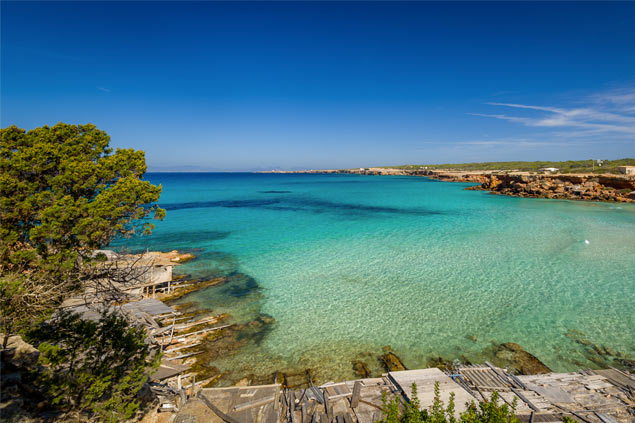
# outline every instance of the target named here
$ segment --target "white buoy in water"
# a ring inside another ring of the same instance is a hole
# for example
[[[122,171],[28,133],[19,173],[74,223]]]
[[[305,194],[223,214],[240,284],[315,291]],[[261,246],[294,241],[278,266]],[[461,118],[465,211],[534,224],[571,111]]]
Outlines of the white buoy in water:
[[[589,240],[585,240],[585,244],[588,244],[586,245],[590,244]]]

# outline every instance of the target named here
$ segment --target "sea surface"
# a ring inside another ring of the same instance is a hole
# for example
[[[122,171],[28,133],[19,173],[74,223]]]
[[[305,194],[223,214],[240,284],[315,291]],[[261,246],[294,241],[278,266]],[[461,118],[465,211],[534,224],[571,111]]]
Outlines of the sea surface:
[[[235,374],[269,374],[277,370],[312,368],[320,381],[353,377],[352,360],[361,359],[379,373],[378,355],[389,345],[409,368],[424,367],[431,356],[484,362],[495,343],[516,342],[555,371],[569,371],[584,367],[596,367],[587,343],[607,348],[613,354],[633,358],[635,351],[635,205],[517,198],[463,190],[472,184],[433,181],[423,177],[340,175],[217,173],[149,173],[145,178],[164,187],[159,204],[168,211],[164,222],[159,222],[152,236],[114,243],[132,250],[194,251],[197,259],[176,269],[193,277],[230,276],[230,282],[200,291],[183,299],[229,314],[233,322],[247,322],[265,314],[276,321],[248,340],[243,348],[214,363],[221,370]]]

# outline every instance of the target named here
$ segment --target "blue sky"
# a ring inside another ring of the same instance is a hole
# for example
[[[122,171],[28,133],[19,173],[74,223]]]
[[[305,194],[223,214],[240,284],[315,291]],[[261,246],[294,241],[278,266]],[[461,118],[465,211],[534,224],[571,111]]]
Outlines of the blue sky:
[[[1,124],[30,128],[58,122],[93,123],[110,134],[114,146],[144,149],[150,170],[243,170],[350,167],[415,163],[444,163],[505,160],[548,160],[635,157],[635,3],[400,3],[298,3],[212,3],[128,2],[2,3]]]

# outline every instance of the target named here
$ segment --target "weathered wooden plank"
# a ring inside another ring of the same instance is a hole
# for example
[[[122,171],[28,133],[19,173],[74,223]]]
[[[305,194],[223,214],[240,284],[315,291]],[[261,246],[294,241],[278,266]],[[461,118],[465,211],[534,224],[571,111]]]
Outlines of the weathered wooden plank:
[[[218,319],[214,316],[210,316],[210,317],[205,318],[191,322],[186,323],[177,325],[174,326],[174,330],[177,331],[183,330],[191,327],[216,321]]]
[[[383,411],[383,410],[382,406],[378,405],[368,401],[361,399],[358,401],[360,402],[375,408],[381,411]]]
[[[332,404],[331,404],[328,392],[324,392],[324,402],[327,420],[332,422],[333,416]]]
[[[353,394],[350,392],[347,393],[337,394],[330,396],[329,395],[329,400],[333,401],[334,400],[351,396]]]
[[[197,398],[199,399],[219,417],[223,420],[228,423],[241,423],[236,419],[224,413],[219,409],[201,392],[197,393]]]
[[[508,374],[508,375],[510,378],[512,380],[519,386],[523,389],[526,389],[526,387],[524,383],[514,375],[512,374]]]
[[[422,408],[427,408],[433,404],[435,396],[434,391],[436,382],[439,384],[439,388],[441,400],[448,404],[450,397],[450,393],[454,391],[456,408],[455,409],[456,416],[467,409],[466,404],[472,401],[473,397],[464,389],[439,369],[435,368],[427,369],[411,370],[395,372],[389,372],[388,375],[398,389],[410,400],[412,399],[412,385],[414,382],[417,386],[417,395]]]
[[[256,389],[257,390],[271,388],[278,388],[278,389],[282,386],[279,384],[268,384],[268,385],[246,386],[235,386],[212,388],[208,388],[208,391],[212,392],[216,391],[229,390],[229,391],[236,390],[252,390]]]
[[[604,413],[595,412],[595,414],[602,422],[603,423],[618,423],[617,421],[610,416],[608,414]]]
[[[615,369],[604,369],[602,370],[593,370],[593,372],[606,378],[609,382],[622,389],[635,390],[635,381],[632,377],[625,374]]]
[[[502,370],[498,368],[486,360],[485,363],[489,368],[493,370],[503,384],[507,386],[510,385],[507,378],[506,374],[501,371]]]
[[[272,402],[275,400],[275,396],[271,396],[273,397],[263,398],[259,399],[239,404],[235,405],[232,409],[232,411],[240,412],[246,410],[264,405]]]
[[[291,423],[296,423],[295,412],[295,392],[291,390],[288,391],[289,397],[288,402],[289,406],[289,410],[290,420]]]
[[[164,350],[163,352],[165,353],[169,353],[184,349],[189,348],[193,348],[191,347],[197,346],[202,344],[202,342],[197,342],[192,344],[178,347],[173,348]]]
[[[518,390],[514,388],[512,388],[512,391],[534,411],[540,411],[540,409],[536,406],[524,395]]]
[[[528,383],[526,385],[528,389],[533,391],[539,394],[543,397],[550,402],[569,403],[575,402],[568,393],[556,386],[550,385],[544,386],[540,386]]]
[[[315,398],[319,404],[324,404],[324,397],[321,391],[312,384],[312,382],[310,382],[310,387],[311,391],[315,397]]]
[[[356,408],[359,404],[360,397],[361,393],[361,382],[357,381],[354,386],[352,395],[351,400],[351,408]]]
[[[195,352],[188,353],[180,355],[179,355],[175,357],[166,357],[166,360],[175,360],[185,358],[203,353],[205,351],[197,351]]]

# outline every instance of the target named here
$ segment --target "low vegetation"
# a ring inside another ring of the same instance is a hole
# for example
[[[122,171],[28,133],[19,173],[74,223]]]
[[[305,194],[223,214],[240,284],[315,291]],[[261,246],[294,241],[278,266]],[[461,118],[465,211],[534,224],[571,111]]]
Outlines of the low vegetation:
[[[388,400],[385,392],[383,398],[383,410],[384,417],[380,423],[520,423],[515,414],[517,402],[516,397],[510,406],[506,403],[498,404],[499,396],[497,392],[493,392],[489,401],[482,402],[477,405],[473,403],[469,404],[468,408],[457,417],[455,411],[454,392],[450,393],[450,398],[447,407],[440,398],[439,382],[435,382],[434,391],[435,395],[433,405],[428,409],[419,410],[421,406],[418,399],[416,383],[412,385],[412,400],[403,406],[398,397]],[[563,417],[563,423],[576,423],[568,417]]]
[[[34,376],[34,383],[44,395],[45,399],[68,417],[73,417],[80,421],[96,419],[108,422],[115,422],[132,418],[139,408],[140,402],[137,395],[145,383],[149,372],[158,366],[160,354],[151,352],[149,345],[145,343],[146,334],[144,330],[131,325],[122,317],[115,313],[104,312],[98,321],[83,320],[76,314],[61,312],[48,322],[31,331],[26,336],[27,340],[38,346],[42,366]]]
[[[484,401],[477,406],[473,403],[469,405],[468,409],[457,418],[455,414],[454,392],[451,392],[447,407],[440,398],[440,392],[439,383],[436,381],[434,389],[435,396],[433,404],[429,409],[420,410],[420,403],[418,399],[416,383],[412,385],[412,400],[402,407],[399,399],[395,396],[392,400],[388,400],[385,393],[383,399],[383,408],[384,418],[381,423],[519,423],[515,416],[516,400],[510,406],[505,403],[498,405],[499,396],[496,392],[492,393],[490,401]]]
[[[413,170],[422,168],[444,170],[480,171],[493,170],[516,171],[526,171],[533,172],[538,171],[538,169],[551,167],[558,168],[561,173],[619,173],[617,169],[620,166],[635,166],[635,158],[625,158],[616,160],[602,160],[600,164],[595,160],[590,159],[586,160],[568,161],[531,161],[490,162],[474,163],[452,164],[432,164],[393,166],[389,168],[395,168]]]

